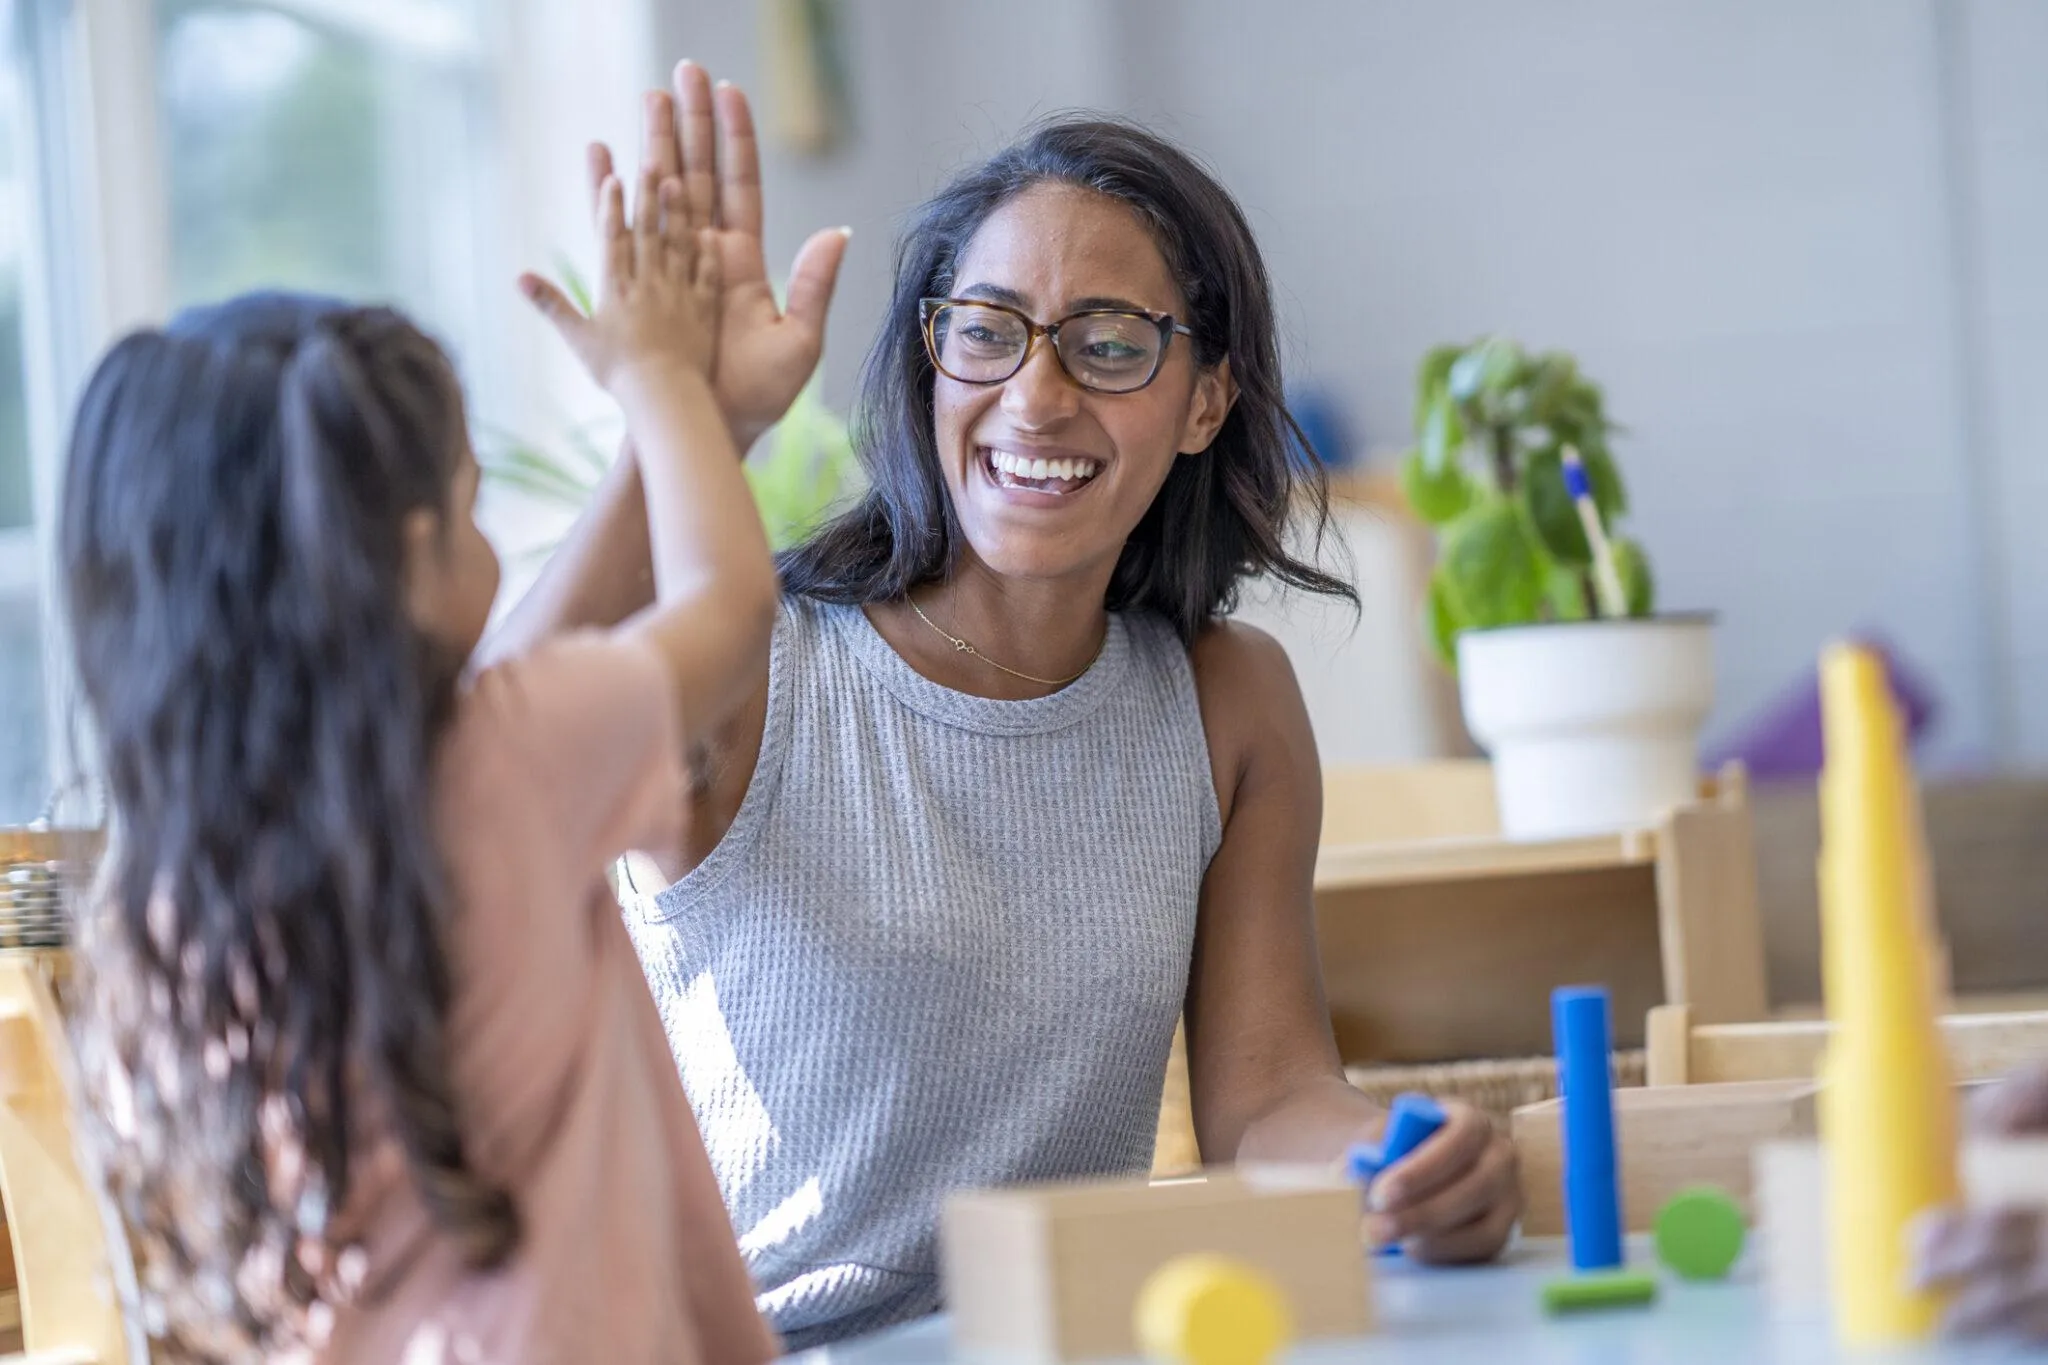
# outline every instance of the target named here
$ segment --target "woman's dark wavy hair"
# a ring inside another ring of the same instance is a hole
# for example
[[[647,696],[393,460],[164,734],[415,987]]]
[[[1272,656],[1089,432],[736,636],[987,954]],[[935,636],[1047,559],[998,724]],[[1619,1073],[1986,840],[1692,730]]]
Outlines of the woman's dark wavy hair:
[[[1106,595],[1110,610],[1151,610],[1170,620],[1184,641],[1233,607],[1242,581],[1263,573],[1295,588],[1357,601],[1352,587],[1291,552],[1286,542],[1292,519],[1302,515],[1317,550],[1327,523],[1327,480],[1284,401],[1270,283],[1253,235],[1233,197],[1189,155],[1149,130],[1113,119],[1066,117],[1050,121],[950,183],[919,210],[898,247],[895,287],[884,323],[861,373],[853,436],[871,485],[863,500],[780,558],[784,586],[792,593],[837,603],[888,601],[952,572],[962,545],[962,531],[946,490],[935,446],[932,368],[922,343],[918,300],[952,293],[958,259],[981,225],[999,208],[1034,185],[1051,182],[1082,187],[1126,204],[1146,223],[1186,300],[1196,362],[1206,368],[1228,358],[1240,396],[1205,456],[1179,460],[1124,548]]]
[[[394,1131],[427,1207],[479,1267],[500,1264],[520,1237],[513,1200],[470,1167],[451,1090],[447,1030],[452,981],[441,930],[451,911],[429,803],[429,759],[449,714],[460,662],[412,629],[403,605],[404,522],[415,508],[445,513],[464,432],[461,390],[442,350],[395,312],[295,296],[260,294],[196,312],[118,342],[95,371],[77,416],[60,511],[60,548],[73,649],[107,784],[110,843],[94,898],[81,917],[80,1073],[96,1114],[95,1153],[136,1244],[146,1327],[173,1359],[245,1359],[318,1338],[351,1274],[329,1220],[348,1204],[365,1133]]]

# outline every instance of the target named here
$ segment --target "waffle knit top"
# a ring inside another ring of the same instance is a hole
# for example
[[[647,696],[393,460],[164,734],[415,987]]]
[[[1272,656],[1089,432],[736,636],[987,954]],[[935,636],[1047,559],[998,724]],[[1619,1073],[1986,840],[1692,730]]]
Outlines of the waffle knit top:
[[[939,1309],[936,1220],[947,1191],[1044,1179],[1145,1172],[1151,1160],[1164,1073],[1186,987],[1201,881],[1220,840],[1220,817],[1189,655],[1168,625],[1151,615],[1113,614],[1102,654],[1082,678],[1045,699],[1000,702],[964,694],[923,679],[883,640],[860,609],[788,599],[774,637],[763,742],[743,803],[722,842],[685,878],[655,895],[629,885],[627,919],[758,1293],[757,1305],[793,1349],[830,1342]]]

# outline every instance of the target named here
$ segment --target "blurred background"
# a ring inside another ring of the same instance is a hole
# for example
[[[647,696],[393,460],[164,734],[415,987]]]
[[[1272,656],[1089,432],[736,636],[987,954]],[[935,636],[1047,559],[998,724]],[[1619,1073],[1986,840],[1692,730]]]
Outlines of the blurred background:
[[[1951,773],[2048,767],[2048,539],[2034,529],[2048,474],[2048,5],[2035,0],[1441,0],[1011,0],[0,0],[7,41],[0,67],[0,824],[34,816],[66,766],[65,690],[49,607],[48,532],[69,409],[95,354],[122,329],[193,301],[270,283],[397,301],[450,343],[469,383],[478,438],[497,466],[487,518],[519,581],[551,540],[613,438],[604,409],[511,289],[516,271],[588,263],[581,146],[598,136],[632,147],[640,92],[686,55],[748,88],[763,126],[771,270],[815,227],[854,226],[817,394],[758,458],[763,499],[804,513],[846,491],[841,415],[886,295],[895,226],[952,168],[995,149],[1035,116],[1078,106],[1115,110],[1148,121],[1203,156],[1245,205],[1278,285],[1293,392],[1339,476],[1339,529],[1366,599],[1363,618],[1260,597],[1246,611],[1280,631],[1301,670],[1327,761],[1407,760],[1460,748],[1455,706],[1416,621],[1429,541],[1403,510],[1390,473],[1411,437],[1414,372],[1426,350],[1496,332],[1575,355],[1627,431],[1615,444],[1664,606],[1719,612],[1717,745],[1798,686],[1825,638],[1854,630],[1880,635],[1933,702],[1922,762]]]

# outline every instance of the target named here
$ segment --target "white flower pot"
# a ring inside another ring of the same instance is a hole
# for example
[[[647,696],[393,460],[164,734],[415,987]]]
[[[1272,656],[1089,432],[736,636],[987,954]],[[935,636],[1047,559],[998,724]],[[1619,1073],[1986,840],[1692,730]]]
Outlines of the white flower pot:
[[[1459,684],[1466,726],[1492,759],[1502,831],[1509,838],[1525,840],[1558,838],[1652,824],[1667,809],[1697,799],[1699,735],[1713,701],[1712,618],[1706,615],[1673,615],[1648,618],[1538,624],[1467,632],[1458,636]]]

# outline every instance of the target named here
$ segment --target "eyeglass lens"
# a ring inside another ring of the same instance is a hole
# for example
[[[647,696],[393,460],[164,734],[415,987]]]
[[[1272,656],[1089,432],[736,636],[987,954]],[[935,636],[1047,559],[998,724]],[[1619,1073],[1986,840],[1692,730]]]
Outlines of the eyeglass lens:
[[[1053,339],[1066,372],[1085,386],[1112,393],[1140,388],[1152,378],[1161,350],[1160,328],[1152,319],[1136,315],[1105,313],[1080,315],[1063,321]],[[990,383],[1007,379],[1021,368],[1032,335],[1029,327],[1021,317],[999,308],[969,304],[949,304],[935,311],[931,327],[938,366],[955,379],[971,383]]]

